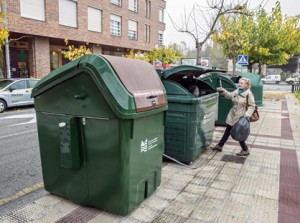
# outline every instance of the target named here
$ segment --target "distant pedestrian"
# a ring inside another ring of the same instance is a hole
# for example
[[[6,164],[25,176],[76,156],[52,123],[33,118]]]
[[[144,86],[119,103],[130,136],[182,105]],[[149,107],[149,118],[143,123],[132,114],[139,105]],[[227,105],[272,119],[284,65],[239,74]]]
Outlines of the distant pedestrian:
[[[245,116],[249,119],[255,109],[255,101],[254,96],[250,89],[251,83],[249,79],[245,78],[239,78],[238,89],[232,92],[229,92],[225,89],[221,87],[216,89],[226,98],[232,100],[233,105],[227,116],[226,121],[227,126],[225,131],[221,139],[217,145],[211,147],[211,149],[221,152],[224,145],[230,136],[230,132],[234,123],[238,121],[241,117]],[[235,155],[239,156],[245,156],[249,155],[249,150],[247,145],[245,141],[239,141],[239,143],[242,148],[240,152]],[[246,103],[248,100],[248,108],[246,111]]]

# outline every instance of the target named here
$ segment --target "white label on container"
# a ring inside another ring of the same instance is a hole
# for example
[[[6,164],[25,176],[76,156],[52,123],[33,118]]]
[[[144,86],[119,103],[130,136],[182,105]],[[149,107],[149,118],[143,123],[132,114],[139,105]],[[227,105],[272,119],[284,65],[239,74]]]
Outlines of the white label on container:
[[[157,145],[158,138],[156,138],[158,137],[154,138],[150,140],[146,139],[141,141],[140,147],[140,151],[142,152],[146,152],[158,146]]]

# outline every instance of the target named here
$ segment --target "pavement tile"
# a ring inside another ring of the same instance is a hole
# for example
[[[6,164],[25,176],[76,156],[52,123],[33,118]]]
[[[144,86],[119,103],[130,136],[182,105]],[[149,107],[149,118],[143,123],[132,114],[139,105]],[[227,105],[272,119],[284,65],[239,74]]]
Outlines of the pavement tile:
[[[50,197],[52,196],[47,196],[43,197],[32,203],[27,205],[20,209],[18,209],[0,219],[0,222],[6,223],[25,222],[37,222],[41,221],[48,222],[52,222],[58,220],[74,210],[79,206],[67,200],[56,197],[58,196]],[[49,200],[49,204],[47,205],[45,200]]]
[[[233,192],[245,194],[254,194],[258,180],[251,178],[244,177],[240,177],[240,178],[237,183],[233,189]]]
[[[177,196],[180,192],[180,191],[167,188],[161,187],[160,187],[154,192],[153,196],[154,195],[167,199],[172,200],[177,197]]]
[[[199,177],[195,177],[192,182],[193,184],[197,184],[203,186],[210,187],[213,182],[215,177],[213,178]],[[215,176],[217,176],[216,174]]]
[[[149,207],[153,209],[155,209],[160,210],[160,211],[164,209],[170,204],[170,200],[167,200],[158,196],[154,195],[152,196],[151,196],[145,200],[144,204]]]
[[[89,221],[87,222],[90,223],[108,223],[106,222],[116,223],[123,222],[121,223],[129,222],[126,220],[130,220],[133,223],[139,223],[139,221],[135,219],[130,218],[130,217],[128,218],[120,216],[115,215],[110,213],[105,212],[101,212],[100,214]]]
[[[224,190],[229,190],[233,187],[234,183],[234,182],[223,181],[219,180],[216,179],[213,183],[212,182],[211,188],[214,188]]]
[[[168,213],[175,214],[184,218],[187,218],[191,213],[196,206],[194,203],[183,203],[179,201],[176,200],[172,201],[170,205],[163,211]]]
[[[140,221],[145,222],[153,222],[154,218],[155,219],[158,215],[159,217],[160,211],[155,210],[144,205],[142,205],[140,206],[132,212],[131,211],[130,217],[131,217]]]
[[[187,222],[187,219],[182,217],[175,214],[164,212],[160,214],[157,218],[153,220],[153,223],[183,223]]]
[[[255,201],[255,199],[254,195],[250,195],[237,193],[231,193],[228,198],[228,200],[239,204],[242,206],[251,207]]]
[[[204,206],[198,205],[194,210],[191,215],[192,218],[202,221],[207,222],[213,222],[220,213],[220,209],[213,207],[215,208],[210,208],[206,206]]]
[[[245,223],[249,220],[248,219],[240,216],[231,215],[226,212],[222,212],[217,220],[213,222],[220,223]]]
[[[225,167],[221,170],[220,174],[232,175],[235,176],[239,175],[239,174],[241,170],[240,169],[226,168]]]
[[[170,180],[164,184],[164,187],[177,190],[180,191],[184,188],[185,188],[188,183],[187,182],[174,179],[172,179]]]
[[[204,208],[205,207],[211,209],[220,209],[218,210],[222,209],[222,208],[224,201],[223,201],[219,199],[212,198],[210,197],[204,196],[199,200],[198,205],[198,209]]]
[[[233,182],[236,180],[236,176],[227,174],[220,173],[217,177],[216,180],[224,181],[232,183]]]
[[[195,193],[186,191],[184,191],[179,194],[179,196],[174,200],[184,203],[197,204],[197,201],[202,197],[204,193],[202,195],[200,194]],[[188,187],[190,185],[189,183]]]
[[[188,184],[186,188],[185,187],[184,191],[191,193],[203,195],[209,187],[204,186],[197,184],[192,183]]]
[[[210,198],[221,199],[219,200],[224,200],[226,196],[227,196],[229,192],[225,190],[223,190],[212,188],[210,188],[206,191],[205,196],[206,196]]]

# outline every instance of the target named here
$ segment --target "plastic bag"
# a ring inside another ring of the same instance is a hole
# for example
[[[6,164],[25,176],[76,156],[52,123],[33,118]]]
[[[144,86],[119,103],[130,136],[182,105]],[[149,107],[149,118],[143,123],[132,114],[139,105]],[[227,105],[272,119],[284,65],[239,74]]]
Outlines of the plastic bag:
[[[250,133],[250,121],[249,119],[245,117],[241,117],[233,126],[230,132],[232,138],[237,141],[246,141]]]

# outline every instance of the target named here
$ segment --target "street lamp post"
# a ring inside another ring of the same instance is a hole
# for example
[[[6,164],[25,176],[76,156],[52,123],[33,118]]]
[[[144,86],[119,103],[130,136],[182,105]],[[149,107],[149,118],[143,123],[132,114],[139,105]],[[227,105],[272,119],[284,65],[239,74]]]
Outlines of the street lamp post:
[[[10,63],[10,57],[9,46],[8,37],[6,37],[5,42],[5,50],[6,60],[6,64],[7,78],[9,79],[11,78]],[[6,0],[4,0],[3,3],[4,22],[4,28],[8,28],[7,15],[7,11]]]

